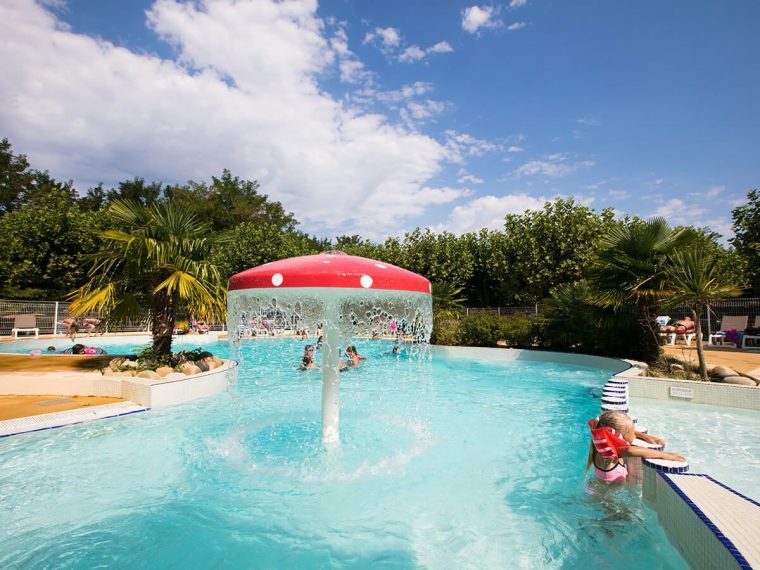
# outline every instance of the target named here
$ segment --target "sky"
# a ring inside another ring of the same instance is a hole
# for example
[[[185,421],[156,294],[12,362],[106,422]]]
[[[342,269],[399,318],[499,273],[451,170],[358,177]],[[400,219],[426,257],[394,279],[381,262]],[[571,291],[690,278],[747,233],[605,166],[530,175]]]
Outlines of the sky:
[[[445,0],[169,0],[113,2],[98,0],[0,0],[0,136],[9,138],[16,153],[26,154],[34,168],[47,169],[56,179],[73,181],[80,192],[101,182],[108,187],[136,176],[169,184],[209,180],[227,168],[237,177],[259,180],[262,191],[294,213],[305,231],[324,237],[355,233],[375,240],[423,226],[458,233],[502,226],[505,214],[540,208],[546,200],[567,196],[596,209],[613,208],[618,215],[663,216],[673,224],[691,224],[731,236],[731,209],[744,202],[748,190],[760,186],[760,44],[757,40],[760,4],[754,0],[643,0],[636,2],[545,0],[509,0],[485,4]]]

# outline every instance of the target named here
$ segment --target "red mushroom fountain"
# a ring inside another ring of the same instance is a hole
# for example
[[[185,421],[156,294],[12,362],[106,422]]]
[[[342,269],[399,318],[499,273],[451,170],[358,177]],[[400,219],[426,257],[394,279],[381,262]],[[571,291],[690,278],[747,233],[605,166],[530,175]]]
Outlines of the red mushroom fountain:
[[[238,273],[228,280],[228,323],[231,340],[242,336],[241,324],[251,319],[277,315],[285,324],[315,330],[322,324],[323,330],[322,440],[326,444],[336,444],[339,440],[339,346],[354,336],[371,334],[380,323],[389,323],[407,340],[417,343],[428,343],[432,329],[431,284],[426,278],[393,265],[336,251],[315,255],[296,257],[269,263]]]

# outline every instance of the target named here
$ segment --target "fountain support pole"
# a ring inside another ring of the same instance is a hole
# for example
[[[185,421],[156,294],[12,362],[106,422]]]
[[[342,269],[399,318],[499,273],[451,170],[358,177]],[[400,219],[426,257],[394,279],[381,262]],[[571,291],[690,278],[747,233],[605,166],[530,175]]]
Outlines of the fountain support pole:
[[[323,374],[322,395],[322,440],[324,445],[334,445],[339,443],[339,369],[340,349],[339,344],[340,334],[337,325],[337,307],[331,303],[327,308],[323,331],[323,359],[322,370]]]

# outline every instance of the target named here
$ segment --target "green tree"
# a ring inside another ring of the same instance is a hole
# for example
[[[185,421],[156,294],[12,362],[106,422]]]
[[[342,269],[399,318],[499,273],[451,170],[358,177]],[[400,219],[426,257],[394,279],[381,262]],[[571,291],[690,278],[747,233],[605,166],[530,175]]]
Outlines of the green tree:
[[[442,232],[438,235],[429,229],[423,231],[419,229],[406,233],[400,245],[399,259],[395,264],[426,277],[432,281],[445,281],[457,287],[462,287],[468,282],[472,275],[473,267],[473,260],[471,252],[467,247],[465,241],[449,232]],[[394,244],[386,242],[389,247],[384,250],[389,253]]]
[[[0,217],[0,295],[5,297],[49,300],[60,298],[73,289],[81,286],[87,277],[85,254],[97,249],[98,240],[91,230],[102,227],[102,217],[81,210],[66,191],[52,189],[49,193]]]
[[[461,296],[463,289],[462,287],[456,287],[447,282],[440,281],[438,282],[433,282],[431,294],[433,307],[434,311],[447,311],[451,313],[456,312],[464,306],[465,299]]]
[[[283,232],[277,224],[245,222],[240,224],[230,231],[228,239],[214,248],[212,255],[213,262],[219,269],[224,279],[246,269],[273,261],[295,256],[315,254],[325,250],[329,249],[329,243],[315,239],[296,231]]]
[[[108,191],[106,195],[108,203],[122,200],[126,200],[134,202],[144,206],[151,204],[160,199],[163,193],[163,185],[159,182],[146,183],[144,179],[140,177],[134,177],[133,179],[120,182],[117,189],[112,189]]]
[[[677,251],[670,256],[670,264],[667,270],[667,275],[670,292],[668,303],[675,306],[684,304],[690,308],[695,325],[700,376],[704,381],[708,380],[703,348],[701,322],[701,316],[708,304],[728,297],[741,295],[741,290],[728,280],[718,264],[718,260],[714,254],[701,247],[692,249]]]
[[[270,200],[266,194],[259,193],[259,183],[255,181],[242,180],[238,177],[233,177],[229,170],[225,169],[221,177],[213,177],[210,184],[190,181],[187,186],[179,186],[167,188],[166,193],[176,203],[191,209],[215,231],[222,231],[230,229],[244,222],[271,224],[285,231],[293,230],[298,223],[292,213],[286,212],[280,202]]]
[[[732,211],[733,226],[735,237],[729,240],[744,263],[746,268],[746,276],[752,289],[753,294],[760,295],[760,192],[757,188],[747,193],[747,203],[737,207]]]
[[[0,143],[0,213],[14,210],[20,206],[22,196],[32,184],[34,175],[30,168],[29,163],[25,155],[13,155],[11,143],[5,137]]]
[[[564,283],[570,283],[580,280],[593,262],[602,236],[610,229],[621,224],[615,221],[612,209],[605,209],[599,215],[592,209],[578,204],[571,198],[566,200],[560,199],[545,204],[542,211],[527,211],[523,214],[510,214],[505,217],[505,241],[502,247],[503,263],[507,268],[502,275],[502,289],[508,292],[505,302],[533,303],[546,298],[554,287]]]
[[[95,310],[105,313],[109,320],[117,322],[142,317],[145,306],[150,308],[154,352],[165,356],[171,352],[172,335],[178,308],[208,320],[221,320],[225,312],[225,287],[219,271],[215,265],[208,260],[212,247],[225,238],[215,234],[190,211],[164,199],[146,205],[133,201],[114,200],[108,211],[116,228],[100,232],[101,248],[91,256],[93,261],[88,282],[72,294],[71,313],[77,316]]]
[[[623,225],[612,226],[602,238],[596,262],[591,272],[591,283],[596,292],[596,303],[621,311],[630,309],[631,304],[636,309],[641,327],[645,332],[643,353],[647,361],[654,361],[659,354],[659,329],[656,320],[660,304],[668,295],[667,272],[671,256],[694,240],[694,232],[687,229],[673,230],[663,218],[654,218],[646,221],[635,220]]]

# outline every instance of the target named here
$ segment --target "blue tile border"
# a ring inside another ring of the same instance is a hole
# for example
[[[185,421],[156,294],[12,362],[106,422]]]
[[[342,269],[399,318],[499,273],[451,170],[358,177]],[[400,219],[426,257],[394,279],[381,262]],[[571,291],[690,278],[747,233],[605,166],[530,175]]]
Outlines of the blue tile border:
[[[668,474],[658,471],[657,475],[661,477],[673,490],[694,512],[699,518],[712,532],[716,537],[726,548],[734,558],[742,569],[752,570],[751,566],[731,540],[726,537],[722,532],[705,514],[678,486],[671,478]],[[704,477],[735,493],[743,498],[743,496],[722,484],[719,483],[707,475],[684,473],[683,475],[699,477]],[[750,500],[753,504],[758,504]]]
[[[1,438],[16,436],[34,433],[42,431],[61,428],[85,423],[89,423],[93,421],[103,420],[131,415],[148,411],[151,408],[145,408],[140,410],[135,410],[123,413],[92,419],[87,419],[80,421],[47,427],[7,434],[0,435]]]

